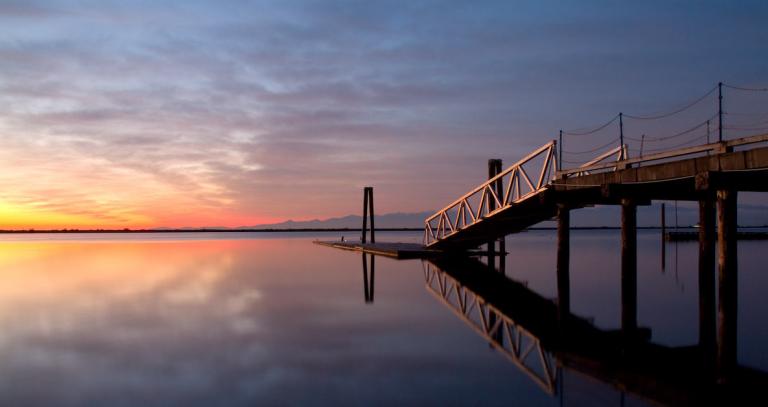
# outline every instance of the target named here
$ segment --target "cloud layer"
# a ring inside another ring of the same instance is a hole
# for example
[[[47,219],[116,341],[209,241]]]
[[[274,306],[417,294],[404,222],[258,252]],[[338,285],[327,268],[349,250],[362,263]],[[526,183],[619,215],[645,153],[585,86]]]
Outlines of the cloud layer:
[[[75,226],[228,226],[341,215],[358,211],[362,185],[375,185],[379,210],[416,212],[441,206],[483,177],[485,159],[499,156],[509,163],[557,135],[557,130],[597,124],[621,109],[642,113],[658,111],[702,94],[719,80],[743,84],[765,83],[768,61],[764,48],[768,34],[763,22],[768,10],[763,2],[742,2],[738,7],[700,2],[694,4],[645,3],[641,5],[522,3],[297,1],[250,4],[246,2],[99,2],[2,2],[0,13],[0,212],[26,214],[3,225],[42,223]],[[688,122],[665,123],[670,131],[687,126]],[[699,116],[712,111],[708,103]]]

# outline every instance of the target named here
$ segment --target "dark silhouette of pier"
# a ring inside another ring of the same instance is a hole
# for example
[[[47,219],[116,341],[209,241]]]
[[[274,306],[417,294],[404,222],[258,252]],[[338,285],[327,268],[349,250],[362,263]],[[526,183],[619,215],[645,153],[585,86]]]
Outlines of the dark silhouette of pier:
[[[701,385],[701,372],[710,372],[718,383],[726,387],[749,376],[737,364],[736,349],[738,259],[737,254],[737,201],[739,192],[768,192],[768,133],[728,139],[724,135],[723,87],[744,91],[768,92],[764,89],[737,87],[720,83],[704,96],[673,112],[654,116],[634,116],[621,113],[594,130],[578,132],[560,132],[559,140],[549,142],[502,171],[502,160],[494,159],[488,161],[488,179],[425,220],[423,245],[382,243],[365,242],[365,222],[361,242],[324,243],[337,247],[401,258],[414,257],[430,258],[444,270],[452,270],[451,264],[463,264],[471,273],[461,272],[463,281],[473,281],[476,267],[459,261],[460,255],[483,255],[505,259],[504,237],[553,218],[557,223],[557,279],[558,301],[555,305],[511,285],[498,282],[526,304],[511,304],[506,299],[502,315],[486,316],[500,322],[506,316],[526,327],[526,331],[548,348],[556,350],[564,362],[570,354],[596,361],[597,376],[616,377],[625,373],[603,369],[611,359],[623,357],[627,343],[638,343],[641,357],[637,362],[652,360],[665,368],[656,373],[675,372]],[[694,201],[699,204],[699,314],[700,340],[694,351],[670,350],[642,342],[645,332],[637,323],[637,206],[650,204],[654,200]],[[621,207],[621,335],[602,332],[570,314],[570,212],[593,205],[616,205]],[[668,137],[650,138],[644,134],[640,139],[640,152],[633,157],[625,135],[624,119],[655,120],[676,115],[699,103],[717,90],[718,113],[688,129]],[[563,135],[586,136],[602,130],[618,120],[618,145],[605,151],[591,150],[597,155],[578,166],[563,169]],[[645,142],[673,139],[705,128],[707,142],[697,145],[656,150],[651,154],[643,154]],[[364,208],[370,208],[372,226],[372,188],[366,187]],[[717,118],[717,141],[710,141],[710,124]],[[568,346],[579,344],[576,352],[562,343],[563,328],[568,332]],[[710,363],[701,365],[702,355],[713,355]],[[478,284],[471,289],[476,292],[489,284]],[[675,366],[698,367],[682,371]],[[617,336],[622,347],[616,350]],[[761,383],[768,384],[760,375]]]
[[[677,200],[699,202],[699,271],[701,346],[716,349],[716,371],[721,382],[728,382],[733,377],[736,364],[737,286],[738,271],[737,250],[737,196],[740,191],[768,192],[768,134],[760,135],[664,152],[643,157],[627,158],[624,147],[611,152],[618,154],[618,159],[611,162],[601,162],[610,155],[602,155],[580,167],[556,171],[556,142],[552,141],[461,197],[426,220],[424,235],[425,247],[451,253],[474,249],[486,244],[488,253],[493,252],[499,239],[545,220],[556,219],[558,226],[557,261],[558,292],[567,315],[569,299],[570,211],[593,205],[621,205],[621,319],[625,332],[637,331],[637,205],[649,205],[652,200]],[[537,177],[531,180],[525,167],[537,157],[541,158]],[[717,256],[718,303],[715,296],[715,260]]]

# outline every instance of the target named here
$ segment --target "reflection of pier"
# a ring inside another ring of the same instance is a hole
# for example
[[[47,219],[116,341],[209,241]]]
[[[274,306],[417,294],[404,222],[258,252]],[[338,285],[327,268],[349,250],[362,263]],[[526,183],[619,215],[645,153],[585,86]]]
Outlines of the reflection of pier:
[[[427,288],[462,320],[514,363],[546,391],[552,394],[558,393],[558,369],[583,374],[645,399],[666,404],[684,404],[710,402],[714,400],[728,401],[761,399],[764,387],[768,384],[768,374],[740,366],[735,367],[734,381],[725,386],[716,384],[710,366],[716,350],[708,346],[669,347],[651,343],[648,329],[637,329],[631,332],[601,330],[585,319],[563,311],[562,304],[545,298],[501,274],[488,271],[488,266],[476,260],[467,259],[458,261],[424,262],[424,271]]]
[[[370,254],[363,252],[362,255],[364,290],[364,297],[365,303],[374,303],[374,294],[375,272],[375,255]],[[368,262],[368,258],[370,258],[370,263]],[[368,273],[370,268],[370,274]]]

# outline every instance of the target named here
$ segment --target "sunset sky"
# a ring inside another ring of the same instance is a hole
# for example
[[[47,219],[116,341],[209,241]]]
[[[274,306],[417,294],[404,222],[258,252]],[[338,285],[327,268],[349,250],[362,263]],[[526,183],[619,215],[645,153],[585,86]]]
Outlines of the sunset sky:
[[[587,129],[602,124],[620,111],[643,115],[673,110],[709,92],[719,82],[755,88],[768,87],[768,1],[617,2],[417,1],[29,1],[0,0],[0,228],[237,226],[337,216],[360,212],[363,185],[375,186],[377,212],[418,212],[440,208],[485,178],[487,158],[502,158],[507,165],[555,137],[560,129]],[[726,94],[727,138],[768,132],[768,92],[741,92],[729,88]],[[624,123],[628,135],[660,137],[687,129],[716,113],[716,94],[710,94],[686,113],[652,125],[643,121]],[[592,138],[566,139],[566,149],[586,151],[611,141],[618,131],[614,125]],[[744,194],[744,204],[768,205],[766,196]],[[703,126],[691,135],[705,138]]]

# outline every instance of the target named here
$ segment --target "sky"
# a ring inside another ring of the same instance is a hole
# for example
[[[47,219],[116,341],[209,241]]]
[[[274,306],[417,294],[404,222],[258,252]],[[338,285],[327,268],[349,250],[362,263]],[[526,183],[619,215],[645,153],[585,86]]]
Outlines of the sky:
[[[671,111],[707,95],[685,112],[662,120],[626,120],[624,126],[633,154],[639,154],[638,140],[646,134],[645,152],[704,141],[708,117],[712,138],[715,133],[716,93],[709,93],[720,80],[735,87],[768,87],[768,2],[662,1],[631,2],[597,1],[254,1],[0,1],[0,228],[51,228],[237,226],[338,216],[361,212],[363,186],[374,186],[377,212],[420,212],[441,208],[486,178],[488,158],[500,158],[509,165],[535,148],[557,138],[559,130],[577,134],[606,122],[619,113],[642,116]],[[768,132],[768,93],[725,88],[726,138]],[[565,166],[588,160],[593,149],[613,144],[619,128],[614,123],[590,136],[565,136]],[[743,194],[745,205],[768,205],[766,196]],[[693,131],[671,139],[661,139],[693,127]]]

